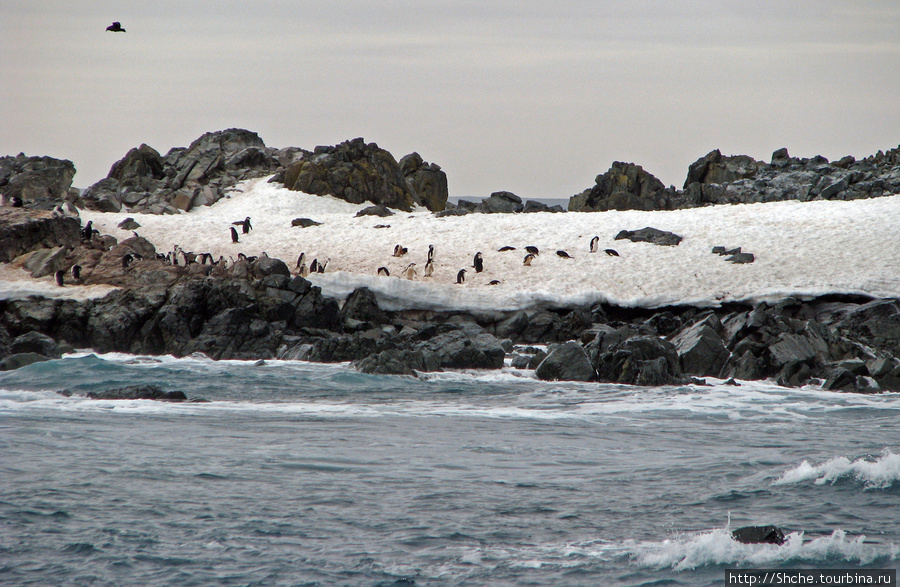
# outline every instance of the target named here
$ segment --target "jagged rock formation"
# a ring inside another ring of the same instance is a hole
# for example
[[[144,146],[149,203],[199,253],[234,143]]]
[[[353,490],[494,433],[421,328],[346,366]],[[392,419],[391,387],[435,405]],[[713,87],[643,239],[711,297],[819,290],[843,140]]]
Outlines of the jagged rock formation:
[[[442,210],[447,200],[447,187],[446,176],[439,166],[425,163],[417,153],[404,157],[399,165],[390,153],[374,143],[366,143],[361,137],[332,146],[319,146],[311,153],[306,152],[280,175],[272,179],[282,182],[288,189],[320,195],[331,195],[355,204],[368,202],[410,212],[413,205],[424,205],[433,210]]]
[[[80,239],[81,224],[77,217],[65,215],[55,215],[50,212],[25,208],[1,207],[0,212],[0,262],[8,262],[23,254],[42,248],[73,247],[77,245]]]
[[[29,157],[21,153],[16,156],[0,157],[0,193],[4,205],[8,205],[15,198],[20,198],[25,206],[33,208],[50,210],[65,200],[77,198],[77,189],[70,193],[72,181],[76,172],[74,164],[68,160],[62,160],[49,157]]]
[[[635,164],[617,162],[604,174],[598,176],[594,187],[570,198],[568,209],[572,211],[636,210],[671,210],[718,204],[770,202],[792,199],[804,201],[826,199],[852,200],[900,193],[900,147],[859,160],[850,155],[832,163],[820,156],[809,159],[790,157],[786,148],[774,151],[770,164],[743,155],[725,156],[717,149],[691,164],[682,192],[673,187],[665,188],[659,180]]]
[[[124,158],[114,163],[107,177],[84,191],[79,202],[80,206],[93,210],[116,212],[126,209],[134,212],[157,213],[175,213],[201,205],[210,205],[224,196],[226,190],[240,181],[273,173],[285,161],[290,161],[292,151],[267,148],[258,134],[242,129],[228,129],[222,131],[207,133],[197,139],[187,148],[173,148],[164,156],[145,144],[130,150]]]

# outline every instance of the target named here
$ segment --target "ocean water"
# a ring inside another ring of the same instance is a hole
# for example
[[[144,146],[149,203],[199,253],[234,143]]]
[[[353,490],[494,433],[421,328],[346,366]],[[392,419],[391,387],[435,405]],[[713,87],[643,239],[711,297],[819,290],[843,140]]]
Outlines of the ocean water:
[[[787,389],[764,383],[653,388],[537,381],[526,371],[438,373],[419,379],[358,374],[345,366],[278,361],[263,363],[80,354],[0,374],[0,585],[723,585],[728,568],[895,568],[900,567],[900,394],[862,395]],[[154,383],[207,403],[88,400],[78,394],[135,383]],[[729,527],[775,523],[789,533],[786,545],[743,545],[730,540]]]

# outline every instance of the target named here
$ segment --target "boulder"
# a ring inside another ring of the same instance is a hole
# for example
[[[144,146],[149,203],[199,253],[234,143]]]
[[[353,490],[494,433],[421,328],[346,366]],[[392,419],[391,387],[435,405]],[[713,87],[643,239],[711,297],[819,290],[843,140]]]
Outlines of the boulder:
[[[399,164],[401,172],[409,187],[417,197],[420,203],[433,212],[439,212],[445,210],[449,195],[447,177],[437,164],[424,162],[419,154],[414,152],[401,158]]]
[[[682,382],[682,375],[675,346],[670,342],[655,336],[634,336],[622,342],[611,345],[604,351],[596,353],[595,368],[599,381],[649,386],[658,386]]]
[[[72,248],[78,245],[81,239],[81,226],[77,217],[54,215],[47,211],[24,208],[0,207],[0,263],[9,262],[21,255],[41,248],[52,249],[58,247]]]
[[[21,153],[16,156],[0,157],[0,195],[4,204],[8,204],[15,198],[21,199],[25,206],[39,209],[50,210],[67,199],[76,170],[74,164],[68,160],[62,160],[49,157],[30,157]]]
[[[0,371],[6,371],[18,369],[35,363],[50,360],[48,357],[38,353],[30,352],[24,353],[12,354],[0,360]]]
[[[483,330],[479,332],[471,330],[455,329],[440,333],[433,337],[418,344],[414,349],[433,355],[437,364],[442,368],[467,369],[499,369],[503,367],[505,352],[497,339]]]
[[[646,210],[670,209],[673,205],[674,190],[668,190],[658,179],[638,165],[632,163],[614,162],[607,172],[597,177],[592,188],[570,198],[568,206],[568,211]]]
[[[403,211],[411,211],[412,206],[420,202],[402,174],[399,165],[390,153],[380,148],[374,143],[366,143],[361,137],[333,146],[321,146],[292,164],[284,172],[284,186],[289,189],[319,195],[330,195],[358,205],[367,201]]]
[[[349,319],[380,324],[387,321],[387,315],[378,305],[375,295],[369,288],[361,287],[356,289],[347,297],[341,310],[341,315],[344,321]]]
[[[385,206],[381,205],[376,205],[365,208],[356,213],[356,217],[368,216],[372,216],[385,217],[393,216],[395,214],[390,209]]]
[[[569,341],[552,349],[535,370],[535,376],[541,380],[588,381],[594,380],[596,376],[588,355],[580,343]]]
[[[139,384],[95,392],[88,392],[85,396],[91,399],[106,400],[132,400],[145,399],[172,402],[181,402],[187,399],[186,395],[181,391],[164,391],[159,387],[153,384]]]
[[[700,376],[719,376],[728,359],[730,354],[718,332],[720,325],[718,320],[712,315],[682,330],[672,338],[683,372]]]
[[[36,353],[52,359],[59,359],[62,355],[59,346],[51,337],[36,331],[32,331],[21,335],[17,337],[11,342],[9,350],[12,354],[27,353]]]
[[[483,200],[476,208],[476,212],[487,213],[515,213],[522,212],[524,208],[521,198],[511,192],[501,191],[492,193],[490,197]]]
[[[732,531],[732,537],[735,541],[746,544],[771,544],[782,545],[785,541],[784,531],[775,526],[770,525],[768,526],[751,526],[739,528]]]
[[[29,271],[32,277],[37,279],[49,275],[53,275],[58,271],[67,268],[67,250],[63,247],[56,247],[51,249],[40,249],[32,253],[25,262],[23,266],[25,270]]]
[[[417,371],[421,372],[436,371],[441,369],[429,354],[419,350],[413,350],[389,349],[369,356],[352,363],[351,366],[360,372],[372,374],[403,375],[416,376]]]
[[[635,231],[623,230],[618,233],[614,240],[621,240],[626,239],[635,242],[649,242],[653,244],[664,246],[677,246],[684,238],[671,232],[665,231],[650,227],[646,227]]]

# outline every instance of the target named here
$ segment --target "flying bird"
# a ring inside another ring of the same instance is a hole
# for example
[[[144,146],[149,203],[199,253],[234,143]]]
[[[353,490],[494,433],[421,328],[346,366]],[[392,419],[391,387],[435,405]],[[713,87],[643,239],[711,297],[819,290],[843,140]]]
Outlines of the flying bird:
[[[120,22],[116,21],[106,28],[106,31],[115,32],[126,32],[126,31],[123,27],[122,29]]]

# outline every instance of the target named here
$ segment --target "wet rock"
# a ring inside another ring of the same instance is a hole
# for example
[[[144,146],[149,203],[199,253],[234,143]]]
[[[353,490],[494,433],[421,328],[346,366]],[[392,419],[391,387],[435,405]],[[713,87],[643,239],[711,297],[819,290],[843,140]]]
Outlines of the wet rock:
[[[33,331],[21,335],[12,340],[9,350],[12,354],[27,353],[36,353],[52,359],[59,359],[62,355],[59,346],[55,340],[45,334]]]
[[[31,352],[12,354],[0,360],[0,371],[6,371],[18,369],[38,362],[48,361],[50,358],[42,354]]]
[[[590,381],[596,378],[594,370],[587,353],[579,343],[572,341],[557,346],[551,350],[547,356],[538,366],[535,371],[535,376],[541,380]]]
[[[387,322],[387,316],[379,307],[374,293],[366,287],[361,287],[354,290],[347,298],[341,310],[341,315],[344,320],[350,319],[380,324]]]
[[[499,369],[503,367],[505,352],[497,339],[485,331],[465,331],[460,329],[440,333],[433,337],[418,344],[415,350],[419,350],[433,355],[438,365],[442,368],[465,369]]]
[[[606,350],[596,353],[595,367],[599,381],[630,384],[656,386],[682,382],[682,375],[675,346],[670,342],[660,338],[651,336],[634,336],[622,342],[610,345]]]
[[[416,376],[416,372],[423,372],[438,371],[441,366],[427,353],[420,350],[398,349],[389,349],[369,356],[353,363],[351,366],[360,372],[372,374],[403,375]]]
[[[85,396],[91,399],[106,400],[134,400],[145,399],[170,402],[179,402],[187,400],[186,395],[181,391],[164,391],[159,387],[153,384],[142,384],[128,386],[95,392],[88,392]]]
[[[746,544],[772,544],[781,545],[785,543],[785,538],[783,530],[775,526],[751,526],[739,528],[732,531],[732,538],[738,542]]]
[[[684,329],[672,338],[683,372],[703,376],[718,376],[731,355],[717,331],[722,326],[713,314],[705,319],[698,322]]]

